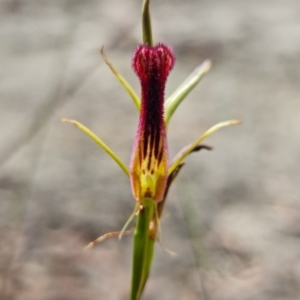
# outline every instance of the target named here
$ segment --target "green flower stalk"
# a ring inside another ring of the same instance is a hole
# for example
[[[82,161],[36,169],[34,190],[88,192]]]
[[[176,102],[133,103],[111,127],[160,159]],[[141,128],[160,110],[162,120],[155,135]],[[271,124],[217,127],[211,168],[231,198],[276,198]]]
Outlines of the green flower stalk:
[[[169,164],[169,159],[167,137],[167,126],[173,114],[182,101],[210,69],[210,62],[206,61],[198,67],[194,71],[165,101],[165,85],[169,74],[174,64],[175,58],[171,48],[163,44],[153,45],[149,4],[150,0],[144,0],[142,12],[143,36],[143,44],[138,47],[133,55],[132,66],[140,81],[141,87],[141,100],[130,85],[111,63],[105,55],[102,46],[101,53],[105,62],[132,99],[140,113],[138,126],[131,157],[129,169],[122,161],[101,139],[85,126],[74,120],[63,119],[63,121],[71,123],[75,125],[91,138],[113,158],[130,180],[133,196],[136,202],[134,210],[121,232],[114,232],[105,234],[89,244],[87,249],[108,237],[130,234],[126,229],[130,222],[136,217],[136,224],[134,230],[132,274],[130,300],[140,300],[150,272],[154,252],[155,242],[159,240],[160,222],[169,189],[184,164],[185,158],[190,154],[203,148],[210,150],[208,146],[201,145],[202,141],[220,128],[241,123],[237,119],[219,123],[209,129],[192,143],[181,150]]]

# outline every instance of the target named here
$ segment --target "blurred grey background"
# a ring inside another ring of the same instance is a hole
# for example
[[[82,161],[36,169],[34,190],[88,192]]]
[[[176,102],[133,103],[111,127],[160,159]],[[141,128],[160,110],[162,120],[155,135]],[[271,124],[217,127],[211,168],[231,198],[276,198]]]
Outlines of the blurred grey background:
[[[167,96],[205,59],[210,58],[214,64],[211,71],[178,109],[169,126],[169,140],[171,157],[215,123],[233,118],[243,120],[242,125],[221,130],[205,142],[215,149],[210,152],[204,151],[191,155],[170,192],[162,224],[162,240],[165,247],[177,253],[175,257],[170,256],[158,244],[151,276],[143,299],[259,300],[300,299],[300,173],[299,136],[300,118],[300,4],[299,0],[200,0],[152,0],[154,41],[166,43],[173,47],[177,61],[167,85]],[[2,0],[0,4],[0,249],[0,299],[21,300],[128,299],[131,261],[132,237],[106,240],[88,252],[82,248],[101,234],[121,229],[134,207],[129,182],[115,163],[91,140],[72,125],[60,122],[61,117],[74,118],[95,131],[128,164],[137,122],[138,114],[132,102],[100,57],[98,48],[105,43],[106,53],[116,67],[139,92],[139,83],[131,68],[131,55],[141,40],[140,1],[134,0]]]

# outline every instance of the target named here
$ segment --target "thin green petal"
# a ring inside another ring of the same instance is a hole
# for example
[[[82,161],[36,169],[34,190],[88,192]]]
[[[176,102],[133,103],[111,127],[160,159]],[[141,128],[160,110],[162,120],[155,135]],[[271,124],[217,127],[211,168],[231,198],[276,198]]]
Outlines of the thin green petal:
[[[75,125],[92,139],[107,153],[112,157],[121,168],[128,177],[129,177],[129,171],[125,164],[122,161],[103,141],[96,135],[90,130],[82,124],[74,120],[71,120],[63,118],[62,121],[63,122],[67,122]]]
[[[122,237],[124,232],[125,232],[127,228],[132,221],[136,215],[139,209],[139,204],[138,202],[135,206],[135,207],[132,213],[126,222],[121,231],[119,234],[119,239],[120,241]]]
[[[143,208],[139,212],[137,217],[137,221],[135,230],[134,235],[133,258],[132,272],[131,295],[131,300],[139,300],[141,296],[149,274],[151,267],[153,255],[154,251],[155,241],[149,237],[149,226],[151,221],[154,217],[156,207],[156,203],[153,199],[145,198],[140,203]]]
[[[183,162],[182,162],[170,173],[169,173],[167,182],[164,194],[162,201],[158,202],[157,207],[157,218],[160,219],[162,214],[168,193],[171,186],[174,181],[177,177],[178,175],[185,163]],[[205,145],[198,145],[191,151],[194,152],[201,150],[201,149],[212,150],[212,147]],[[178,153],[180,154],[176,156],[179,157],[179,156],[186,148],[183,149],[183,150]],[[175,156],[174,162],[177,160]]]
[[[181,151],[179,153],[175,158],[173,163],[172,164],[169,169],[169,174],[171,174],[196,147],[206,138],[221,128],[226,127],[232,125],[236,125],[242,123],[238,120],[228,120],[230,121],[221,122],[215,125],[209,129],[194,142],[186,147]]]
[[[116,237],[120,236],[121,232],[119,231],[115,231],[117,232],[109,232],[101,236],[100,236],[96,239],[89,243],[85,248],[86,250],[90,249],[96,245],[97,244],[109,238]],[[131,234],[133,231],[134,227],[128,230],[124,230],[126,231],[122,232],[122,236]]]
[[[150,0],[144,0],[142,10],[142,20],[143,38],[143,43],[149,45],[149,46],[153,46],[152,30],[151,25],[150,6]]]
[[[101,55],[104,61],[124,88],[132,99],[134,103],[138,110],[139,112],[140,108],[140,103],[141,103],[140,99],[133,89],[130,85],[124,78],[116,69],[111,62],[107,57],[104,52],[104,46],[102,46],[100,50]]]
[[[210,70],[211,66],[211,62],[208,60],[206,60],[193,71],[188,77],[168,98],[165,103],[165,121],[167,125],[173,114],[179,105],[183,100],[190,92],[199,82],[206,73]]]

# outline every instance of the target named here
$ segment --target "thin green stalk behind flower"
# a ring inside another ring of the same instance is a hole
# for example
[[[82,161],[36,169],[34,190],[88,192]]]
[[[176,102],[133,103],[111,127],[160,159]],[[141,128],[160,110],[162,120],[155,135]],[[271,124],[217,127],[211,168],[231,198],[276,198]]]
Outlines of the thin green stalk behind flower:
[[[106,234],[98,238],[86,247],[89,248],[108,237],[125,234],[129,234],[131,230],[125,230],[131,221],[136,217],[134,236],[132,271],[130,300],[139,300],[142,294],[150,272],[154,251],[155,241],[159,240],[160,222],[169,188],[184,165],[184,161],[189,154],[202,148],[211,149],[210,147],[200,145],[202,141],[221,128],[241,123],[237,120],[232,120],[218,123],[209,129],[192,143],[181,150],[175,157],[170,165],[168,159],[167,126],[174,113],[180,104],[209,70],[211,66],[210,61],[206,61],[194,70],[190,76],[164,101],[166,80],[174,64],[175,58],[172,50],[164,44],[153,45],[150,12],[150,0],[144,0],[142,11],[143,37],[143,44],[138,47],[133,56],[132,65],[134,70],[139,78],[141,86],[141,99],[126,80],[117,70],[105,55],[102,46],[101,54],[105,62],[131,98],[140,113],[136,136],[132,151],[129,169],[124,163],[100,138],[89,129],[77,121],[65,119],[62,120],[75,125],[98,144],[120,167],[130,179],[133,196],[136,202],[134,210],[121,232],[114,232]]]
[[[133,257],[132,275],[131,290],[131,300],[139,299],[142,293],[149,274],[150,269],[153,257],[154,244],[154,240],[149,238],[149,225],[151,221],[154,217],[156,208],[156,203],[150,198],[146,198],[139,202],[144,207],[140,210],[137,218],[136,227],[134,234]]]
[[[142,10],[142,19],[143,37],[143,44],[150,46],[153,46],[152,30],[151,25],[150,6],[150,0],[144,0]]]

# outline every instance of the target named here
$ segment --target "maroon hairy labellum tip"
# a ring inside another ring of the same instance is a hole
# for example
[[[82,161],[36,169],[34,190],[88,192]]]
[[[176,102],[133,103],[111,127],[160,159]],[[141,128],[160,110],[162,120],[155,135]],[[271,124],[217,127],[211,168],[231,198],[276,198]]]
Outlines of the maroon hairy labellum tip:
[[[141,86],[141,108],[138,128],[131,158],[130,171],[131,183],[134,196],[136,201],[140,201],[144,198],[151,198],[157,201],[161,201],[162,199],[167,180],[168,172],[168,151],[166,135],[166,130],[164,118],[164,98],[165,86],[168,75],[174,64],[175,59],[171,49],[163,44],[159,44],[153,47],[142,45],[137,48],[133,57],[132,64],[133,68],[140,80]]]

